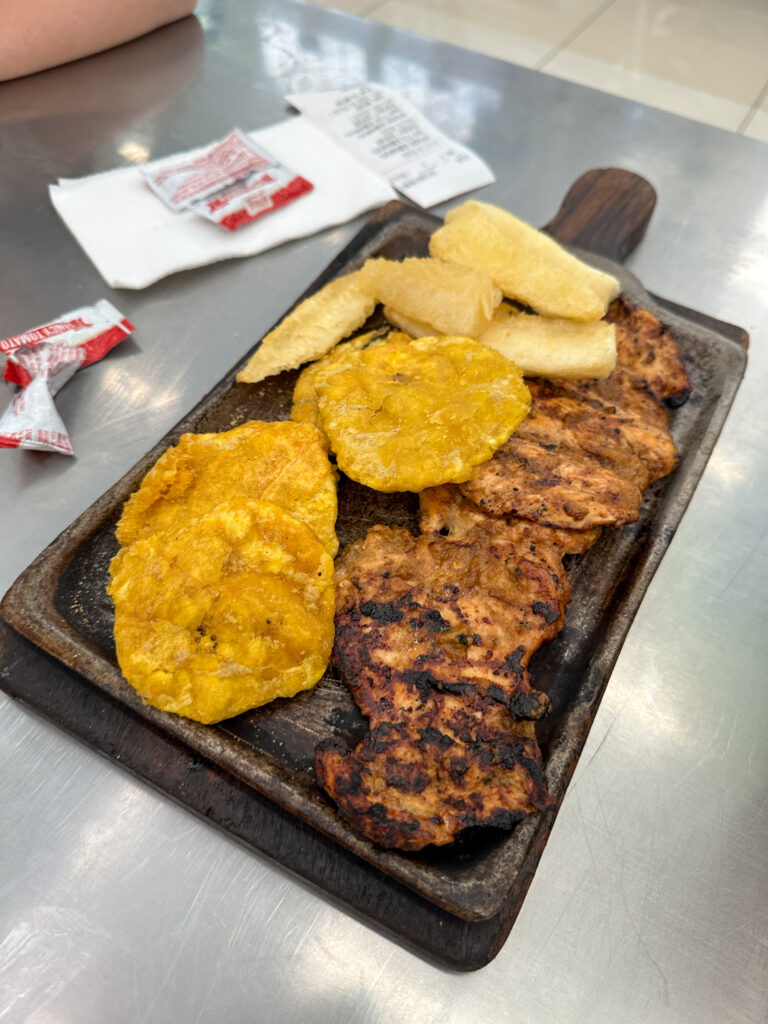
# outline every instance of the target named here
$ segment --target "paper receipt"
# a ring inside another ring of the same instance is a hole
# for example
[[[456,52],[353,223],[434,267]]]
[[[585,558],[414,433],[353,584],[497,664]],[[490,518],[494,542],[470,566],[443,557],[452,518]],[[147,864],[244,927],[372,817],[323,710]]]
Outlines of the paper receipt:
[[[426,208],[495,181],[493,173],[484,161],[467,147],[450,139],[433,125],[409,102],[387,86],[366,84],[349,89],[287,95],[287,100],[322,130],[343,146],[370,170],[384,178],[414,203]]]

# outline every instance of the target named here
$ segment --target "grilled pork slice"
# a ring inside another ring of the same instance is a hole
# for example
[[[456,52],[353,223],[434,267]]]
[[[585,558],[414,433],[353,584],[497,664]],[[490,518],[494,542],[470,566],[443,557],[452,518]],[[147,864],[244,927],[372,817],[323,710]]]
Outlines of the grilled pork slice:
[[[690,394],[691,386],[679,347],[675,341],[663,328],[657,317],[649,311],[622,299],[616,299],[609,308],[606,318],[615,323],[617,330],[617,360],[619,365],[631,371],[638,386],[647,388],[658,401],[666,401],[673,406],[681,405]]]
[[[547,789],[531,720],[549,709],[549,698],[531,688],[527,666],[533,651],[559,631],[570,590],[558,550],[550,544],[534,542],[502,523],[485,521],[468,525],[460,539],[450,540],[438,535],[414,537],[405,529],[376,526],[344,552],[338,563],[335,667],[370,724],[370,731],[355,751],[332,739],[318,746],[315,757],[318,779],[337,804],[339,811],[358,831],[380,845],[409,850],[450,842],[458,832],[472,825],[508,826],[547,803]]]
[[[600,381],[538,380],[530,383],[540,399],[545,397],[570,400],[580,404],[580,408],[587,408],[606,422],[615,422],[617,437],[641,460],[648,475],[648,483],[652,483],[673,471],[678,463],[678,452],[669,432],[669,411],[645,388],[638,385],[637,378],[629,371],[619,366],[610,377]]]
[[[620,418],[599,413],[572,399],[556,396],[546,397],[538,396],[536,402],[532,403],[530,415],[516,433],[517,438],[545,445],[551,444],[553,437],[557,437],[561,448],[581,450],[602,460],[608,465],[614,465],[619,473],[629,478],[642,491],[649,483],[649,473],[644,463],[633,451],[620,431]]]
[[[390,696],[387,713],[376,718],[362,743],[353,752],[335,740],[325,740],[316,751],[316,770],[319,781],[336,802],[340,815],[365,837],[380,845],[414,852],[429,844],[442,845],[451,842],[459,831],[474,825],[510,827],[525,815],[547,806],[547,788],[532,722],[515,721],[500,704],[479,698],[446,694],[404,679],[401,672],[392,672],[388,688]]]
[[[632,477],[641,488],[673,471],[677,464],[678,452],[668,430],[668,414],[647,391],[638,396],[631,378],[620,371],[619,380],[602,391],[586,381],[570,382],[538,379],[527,382],[533,398],[531,413],[516,434],[545,443],[556,433],[563,443],[582,448],[591,454],[620,463],[623,472]],[[613,402],[609,401],[606,393],[613,391]]]
[[[584,530],[607,524],[624,524],[637,520],[643,491],[631,472],[625,475],[617,462],[589,454],[582,449],[561,444],[555,432],[549,442],[529,440],[513,435],[495,454],[492,459],[478,467],[471,480],[459,486],[463,494],[491,516],[518,516],[552,527]]]
[[[419,494],[420,530],[425,535],[438,534],[452,540],[462,540],[472,528],[491,521],[494,525],[494,532],[508,538],[514,543],[551,545],[564,555],[583,553],[599,539],[601,532],[600,526],[585,530],[563,529],[544,525],[512,516],[493,518],[464,496],[457,485],[448,484],[426,489]]]
[[[586,530],[598,525],[623,525],[638,519],[644,487],[670,473],[677,466],[678,454],[669,432],[669,415],[661,400],[683,400],[691,389],[678,347],[653,314],[619,300],[610,307],[619,337],[617,367],[605,380],[565,381],[528,380],[532,401],[530,415],[491,460],[479,467],[471,480],[461,486],[462,494],[492,516],[518,516],[547,526]]]
[[[668,436],[670,419],[669,411],[638,379],[630,368],[618,365],[609,377],[599,380],[536,380],[536,387],[543,393],[571,397],[584,402],[597,411],[621,416],[634,426]]]
[[[374,690],[377,700],[393,671],[404,673],[404,678],[446,692],[491,698],[520,718],[539,718],[549,707],[547,696],[532,690],[526,668],[532,652],[558,632],[571,590],[558,551],[549,545],[520,544],[500,536],[492,526],[476,526],[459,541],[425,536],[414,538],[406,529],[376,526],[344,552],[337,566],[336,640],[333,658],[337,669],[365,713],[371,714],[360,688]]]

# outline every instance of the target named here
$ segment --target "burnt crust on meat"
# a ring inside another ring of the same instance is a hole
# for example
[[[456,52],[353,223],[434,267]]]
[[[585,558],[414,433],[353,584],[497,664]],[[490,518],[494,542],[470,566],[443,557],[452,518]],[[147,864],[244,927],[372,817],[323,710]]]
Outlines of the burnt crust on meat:
[[[573,529],[590,529],[599,525],[623,526],[639,519],[644,488],[673,471],[678,461],[678,452],[669,433],[669,414],[663,402],[681,403],[691,389],[678,346],[653,314],[619,299],[611,307],[610,316],[617,326],[617,366],[610,376],[602,380],[528,380],[532,399],[530,413],[510,439],[460,487],[465,497],[492,516],[518,516],[546,526]]]
[[[560,631],[571,592],[562,557],[586,552],[607,525],[620,526],[638,519],[645,487],[675,470],[678,454],[669,432],[669,409],[685,400],[691,389],[679,349],[652,313],[618,299],[607,314],[617,327],[618,360],[615,371],[605,380],[529,380],[531,413],[505,445],[465,483],[431,488],[420,494],[420,537],[413,537],[407,529],[378,526],[346,549],[338,561],[335,666],[369,724],[369,732],[354,750],[333,738],[316,747],[316,775],[346,821],[371,842],[408,851],[450,843],[460,831],[476,825],[511,827],[525,815],[548,807],[546,780],[533,722],[549,709],[548,697],[532,687],[528,664],[535,651]]]
[[[316,750],[316,773],[321,784],[334,798],[340,815],[365,837],[381,846],[411,851],[452,842],[458,832],[474,825],[510,827],[525,816],[548,805],[547,788],[532,722],[515,721],[501,705],[476,698],[460,697],[422,688],[399,677],[393,683],[393,703],[411,711],[403,718],[374,718],[365,739],[353,751],[335,739],[324,740]]]
[[[691,385],[678,344],[664,328],[657,317],[652,312],[622,298],[617,298],[609,308],[605,318],[616,325],[618,363],[632,374],[638,384],[648,389],[658,401],[665,401],[673,407],[677,407],[686,401],[691,391]]]
[[[515,542],[496,530],[494,524],[474,526],[461,540],[454,541],[438,536],[413,537],[405,528],[373,527],[363,540],[350,545],[339,560],[336,579],[337,594],[335,666],[355,697],[359,680],[369,673],[382,680],[387,671],[409,672],[427,685],[446,692],[473,694],[499,702],[522,718],[540,717],[550,707],[546,696],[533,692],[526,667],[532,652],[558,632],[571,589],[558,551],[550,545]]]
[[[414,537],[404,528],[377,526],[347,548],[338,561],[335,667],[371,727],[354,751],[332,740],[317,747],[315,768],[319,781],[336,802],[340,814],[365,836],[380,845],[415,850],[452,841],[457,832],[474,825],[512,825],[523,816],[547,805],[547,788],[532,722],[550,709],[548,697],[532,688],[527,666],[533,652],[560,630],[570,590],[558,548],[517,535],[504,524],[489,520],[470,525],[459,540],[437,534]]]

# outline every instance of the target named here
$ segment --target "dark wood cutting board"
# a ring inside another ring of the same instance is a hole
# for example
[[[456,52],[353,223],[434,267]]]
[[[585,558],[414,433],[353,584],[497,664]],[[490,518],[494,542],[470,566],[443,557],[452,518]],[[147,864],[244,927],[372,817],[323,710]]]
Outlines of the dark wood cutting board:
[[[682,454],[679,470],[647,491],[641,522],[608,534],[570,567],[574,596],[561,635],[538,653],[531,666],[536,685],[548,692],[555,710],[539,732],[553,804],[548,812],[531,816],[510,831],[485,829],[468,832],[453,846],[412,855],[378,849],[349,831],[315,781],[312,763],[315,742],[333,734],[352,741],[365,726],[344,687],[329,673],[312,693],[271,705],[208,728],[146,707],[119,674],[114,655],[111,606],[104,592],[109,561],[116,549],[113,529],[123,503],[158,455],[184,432],[223,430],[251,418],[286,418],[297,372],[282,374],[256,386],[238,385],[234,376],[250,352],[165,439],[40,555],[12,586],[0,607],[0,685],[11,694],[252,849],[260,851],[420,953],[460,970],[476,969],[494,957],[511,928],[532,877],[631,621],[702,473],[746,367],[747,335],[739,329],[651,296],[618,264],[640,240],[653,210],[656,195],[648,182],[628,172],[609,168],[590,172],[577,181],[547,230],[595,264],[620,276],[625,296],[657,313],[682,346],[694,387],[691,399],[673,414],[673,435]],[[373,255],[395,257],[424,254],[436,217],[395,202],[377,213],[299,299]],[[338,532],[344,545],[376,522],[415,524],[417,502],[413,495],[382,495],[341,479]]]

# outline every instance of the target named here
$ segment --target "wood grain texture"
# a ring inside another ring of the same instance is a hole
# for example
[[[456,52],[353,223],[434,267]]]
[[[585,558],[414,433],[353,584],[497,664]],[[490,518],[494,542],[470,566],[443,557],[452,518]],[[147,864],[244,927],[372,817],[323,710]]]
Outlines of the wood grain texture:
[[[594,169],[581,176],[570,189],[557,213],[544,229],[561,243],[589,251],[620,263],[624,261],[644,235],[656,204],[656,193],[650,183],[634,173],[619,168]]]

